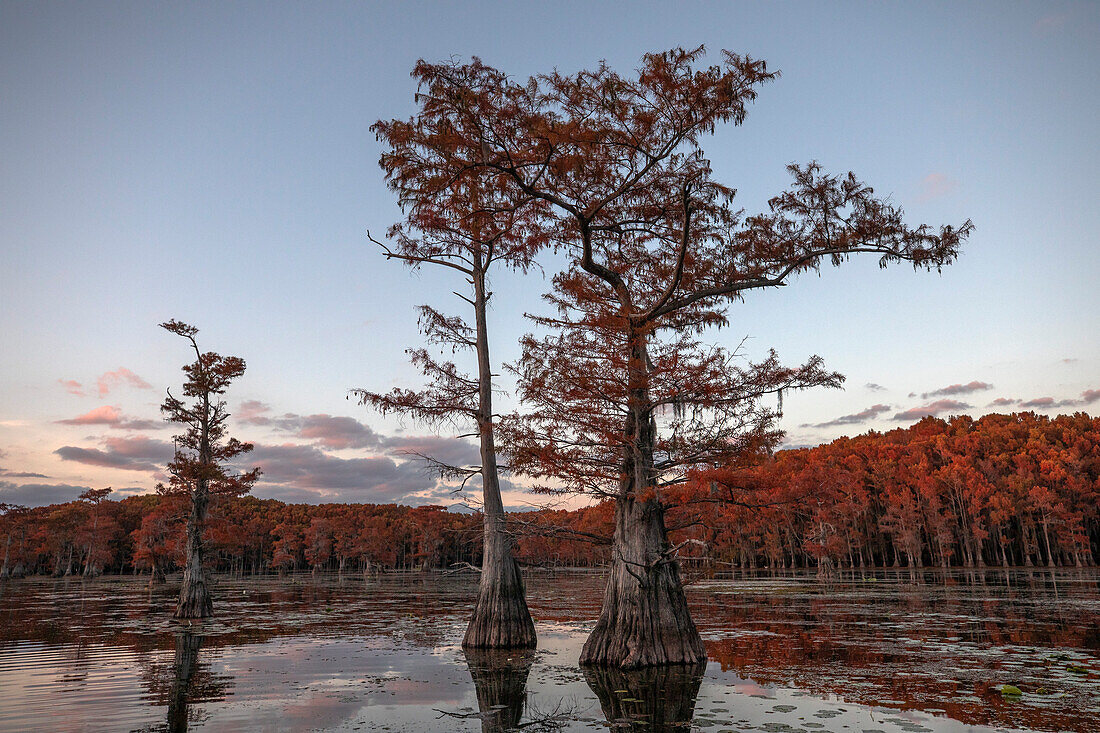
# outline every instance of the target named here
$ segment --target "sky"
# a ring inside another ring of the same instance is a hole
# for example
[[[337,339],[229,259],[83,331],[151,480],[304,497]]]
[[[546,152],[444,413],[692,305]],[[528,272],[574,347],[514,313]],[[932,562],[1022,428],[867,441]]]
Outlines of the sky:
[[[265,472],[254,494],[289,501],[455,503],[459,498],[429,475],[409,451],[476,463],[476,449],[453,434],[379,416],[349,399],[349,389],[418,385],[404,349],[420,345],[415,307],[423,303],[458,312],[451,272],[414,272],[385,260],[368,239],[400,218],[377,163],[381,148],[369,129],[372,122],[414,114],[414,62],[478,57],[520,79],[547,71],[576,72],[604,60],[625,74],[648,52],[705,44],[715,60],[723,48],[765,59],[782,77],[762,89],[745,122],[702,140],[718,180],[738,188],[738,205],[757,212],[787,185],[786,164],[816,160],[833,173],[852,172],[905,210],[910,225],[976,223],[960,259],[937,275],[898,265],[882,270],[872,257],[799,277],[789,287],[755,294],[731,309],[729,327],[707,337],[729,347],[746,339],[750,357],[774,347],[792,365],[816,353],[848,378],[843,390],[815,390],[785,396],[783,422],[789,446],[814,445],[844,435],[909,426],[922,416],[1033,410],[1047,416],[1100,406],[1099,145],[1100,4],[1087,2],[769,3],[248,3],[2,2],[0,15],[0,502],[40,505],[69,500],[86,488],[112,486],[118,496],[148,492],[163,479],[173,431],[157,410],[168,387],[180,388],[188,344],[156,326],[171,317],[196,325],[201,348],[244,357],[249,370],[228,392],[232,435],[257,444],[250,460]],[[526,312],[536,312],[558,260],[546,260],[546,275],[497,276],[491,322],[495,364],[516,360]],[[509,481],[505,504],[520,508],[540,501]]]

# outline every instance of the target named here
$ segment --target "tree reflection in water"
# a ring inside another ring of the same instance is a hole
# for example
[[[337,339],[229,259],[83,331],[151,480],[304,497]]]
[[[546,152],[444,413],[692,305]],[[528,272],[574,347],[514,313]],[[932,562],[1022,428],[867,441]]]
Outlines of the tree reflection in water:
[[[474,683],[482,727],[484,733],[496,733],[518,728],[525,712],[527,697],[526,688],[529,674],[535,657],[533,651],[527,650],[476,649],[468,648],[464,652],[469,670]]]
[[[186,731],[188,726],[188,697],[191,690],[193,676],[198,664],[198,653],[204,637],[183,631],[176,635],[174,664],[173,665],[174,675],[169,692],[167,729],[171,733],[181,733]]]
[[[583,670],[587,683],[597,696],[608,723],[616,730],[644,731],[648,733],[669,729],[688,729],[693,716],[695,704],[706,665],[672,665],[629,670],[587,667]]]
[[[175,637],[175,650],[167,696],[168,709],[166,730],[170,733],[181,733],[187,731],[189,722],[196,722],[195,711],[189,708],[195,703],[224,700],[233,684],[231,676],[215,673],[207,666],[199,663],[199,652],[205,637],[182,629]]]

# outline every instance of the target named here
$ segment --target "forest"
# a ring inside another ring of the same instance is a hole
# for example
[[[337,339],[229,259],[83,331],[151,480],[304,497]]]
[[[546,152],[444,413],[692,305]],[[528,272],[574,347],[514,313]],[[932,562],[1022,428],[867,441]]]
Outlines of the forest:
[[[844,437],[818,447],[762,453],[741,466],[729,466],[669,491],[668,529],[685,566],[710,572],[739,568],[817,568],[819,572],[865,567],[1095,566],[1100,548],[1100,419],[1081,413],[1050,418],[1030,412],[924,419],[908,428]],[[482,519],[479,513],[446,511],[443,507],[358,504],[289,504],[269,499],[228,495],[213,497],[203,542],[207,567],[213,571],[248,575],[312,571],[373,572],[458,569],[479,563],[482,550]],[[188,500],[182,496],[149,494],[112,500],[107,489],[89,490],[74,502],[34,508],[4,506],[0,522],[4,577],[47,575],[146,574],[155,582],[184,565]],[[594,567],[608,564],[614,514],[613,502],[603,501],[581,509],[514,512],[510,524],[518,562],[529,567]]]

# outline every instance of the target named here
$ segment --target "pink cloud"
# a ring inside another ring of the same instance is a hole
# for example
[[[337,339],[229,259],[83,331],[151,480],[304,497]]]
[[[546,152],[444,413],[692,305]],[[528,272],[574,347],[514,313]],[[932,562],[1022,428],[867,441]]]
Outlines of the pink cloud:
[[[947,195],[954,192],[958,187],[958,181],[942,173],[934,172],[924,177],[921,182],[920,192],[918,195],[918,201],[924,202]]]
[[[944,397],[970,393],[992,389],[993,385],[983,382],[975,380],[965,384],[953,384],[921,395],[922,399],[927,399],[933,397]]]
[[[148,430],[157,429],[165,426],[164,422],[151,420],[129,419],[124,418],[119,408],[114,406],[101,406],[75,418],[57,421],[58,424],[71,425],[105,425],[113,429]]]
[[[82,384],[74,380],[57,379],[58,383],[62,385],[69,394],[82,397],[85,396]]]
[[[1025,408],[1047,409],[1051,408],[1071,406],[1078,404],[1075,400],[1062,400],[1056,401],[1051,397],[1042,397],[1020,403],[1020,407]]]
[[[880,404],[876,404],[857,413],[848,415],[842,416],[830,421],[814,425],[804,425],[801,427],[829,427],[853,424],[859,424],[878,417],[878,415],[891,409],[889,405]]]
[[[944,413],[948,413],[967,409],[971,408],[971,405],[955,400],[945,399],[935,401],[924,406],[912,408],[906,411],[895,414],[892,419],[896,421],[901,421],[914,420],[928,416],[937,416]]]
[[[1100,399],[1100,390],[1089,389],[1084,391],[1082,394],[1082,398],[1081,402],[1084,404],[1091,404]]]
[[[114,406],[105,405],[96,408],[82,415],[69,419],[57,421],[59,424],[74,425],[118,425],[122,418],[121,410]]]
[[[112,389],[121,384],[125,384],[131,387],[139,389],[150,389],[153,387],[140,377],[125,367],[120,367],[112,372],[106,372],[97,379],[97,387],[100,398],[106,396]]]
[[[247,400],[240,403],[236,416],[237,420],[243,423],[257,425],[266,425],[271,423],[271,419],[265,415],[271,411],[271,407],[263,402],[255,400]]]
[[[1001,397],[994,400],[988,405],[991,406],[1002,407],[1016,404],[1021,401],[1018,399]]]

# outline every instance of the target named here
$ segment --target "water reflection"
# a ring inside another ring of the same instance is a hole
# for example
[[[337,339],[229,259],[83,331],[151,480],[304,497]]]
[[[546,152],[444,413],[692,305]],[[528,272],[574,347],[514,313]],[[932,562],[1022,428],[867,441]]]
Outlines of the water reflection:
[[[712,660],[701,686],[695,673],[672,680],[653,673],[582,672],[575,660],[599,608],[603,582],[598,574],[531,575],[527,600],[540,624],[540,650],[535,654],[462,652],[458,647],[477,584],[470,579],[427,574],[371,578],[218,578],[219,616],[187,630],[171,620],[176,589],[129,578],[100,578],[93,581],[34,579],[0,582],[0,730],[81,730],[83,721],[108,720],[122,730],[225,730],[395,729],[408,730],[588,730],[608,723],[638,730],[680,729],[694,715],[694,726],[750,730],[770,722],[799,725],[817,716],[832,730],[900,730],[875,721],[884,714],[938,716],[924,724],[937,731],[960,731],[967,725],[1076,731],[1093,730],[1100,713],[1100,575],[1095,570],[886,571],[869,569],[820,581],[803,573],[698,580],[688,588],[688,598]],[[1022,699],[1000,694],[1003,683],[1023,689]],[[841,698],[848,712],[824,710]]]
[[[527,699],[527,682],[535,657],[534,652],[527,650],[494,650],[466,649],[464,654],[475,688],[483,733],[498,733],[518,728],[524,715]]]
[[[198,654],[203,640],[202,636],[183,631],[176,636],[173,670],[174,674],[169,693],[167,721],[167,730],[171,733],[184,733],[188,726],[188,699],[191,692],[193,675],[198,663]]]
[[[670,729],[687,729],[690,725],[706,665],[699,665],[658,667],[627,671],[615,669],[587,668],[583,669],[586,682],[596,695],[608,724],[616,730],[645,731],[649,732]]]

